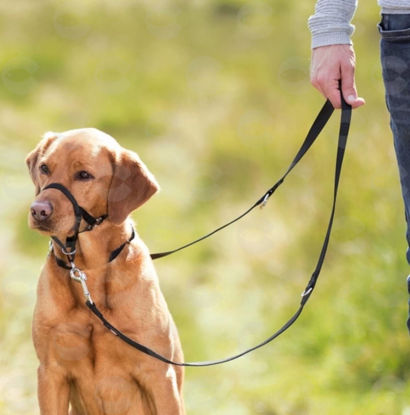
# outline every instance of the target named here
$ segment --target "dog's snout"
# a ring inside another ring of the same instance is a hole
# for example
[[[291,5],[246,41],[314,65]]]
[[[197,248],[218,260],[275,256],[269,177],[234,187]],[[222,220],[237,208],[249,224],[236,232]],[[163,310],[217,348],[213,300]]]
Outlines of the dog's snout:
[[[32,217],[36,220],[39,221],[43,221],[47,219],[51,216],[53,212],[53,208],[50,202],[46,201],[36,201],[34,202],[33,202],[30,208]]]

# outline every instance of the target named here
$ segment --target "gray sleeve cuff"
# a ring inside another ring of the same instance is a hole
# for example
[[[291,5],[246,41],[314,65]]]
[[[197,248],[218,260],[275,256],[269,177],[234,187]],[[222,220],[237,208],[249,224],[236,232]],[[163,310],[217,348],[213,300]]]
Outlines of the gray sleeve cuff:
[[[310,16],[308,21],[308,25],[312,35],[312,48],[334,44],[351,44],[350,38],[354,31],[354,26],[350,23],[353,17],[357,4],[357,0],[317,0],[314,15]]]
[[[312,35],[311,47],[313,49],[318,47],[331,45],[342,44],[353,45],[349,34],[344,31],[339,32],[333,31],[329,31],[321,33]]]

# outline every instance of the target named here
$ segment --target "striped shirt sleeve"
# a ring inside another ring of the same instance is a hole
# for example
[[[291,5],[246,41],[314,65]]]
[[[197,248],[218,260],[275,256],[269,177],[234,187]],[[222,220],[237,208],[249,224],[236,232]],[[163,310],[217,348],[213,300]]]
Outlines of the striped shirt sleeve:
[[[312,35],[312,48],[335,44],[352,44],[351,40],[351,36],[354,30],[354,26],[350,23],[356,10],[358,0],[317,0],[314,14],[308,19],[308,25]]]

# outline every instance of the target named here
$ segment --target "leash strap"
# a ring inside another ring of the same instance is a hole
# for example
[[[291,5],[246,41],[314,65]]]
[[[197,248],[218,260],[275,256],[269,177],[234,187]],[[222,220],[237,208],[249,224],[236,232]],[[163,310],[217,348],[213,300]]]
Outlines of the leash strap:
[[[135,231],[133,225],[132,227],[132,232],[130,238],[125,242],[118,247],[118,248],[111,252],[109,257],[108,262],[112,262],[122,251],[126,245],[130,243],[135,237]]]
[[[129,338],[107,321],[103,315],[94,303],[88,300],[86,302],[87,307],[96,315],[108,330],[128,344],[141,352],[157,359],[165,363],[178,366],[195,367],[211,366],[229,362],[260,348],[269,343],[291,327],[301,314],[316,285],[325,257],[327,250],[334,218],[339,182],[350,124],[351,118],[351,108],[344,100],[342,95],[342,108],[336,160],[334,183],[333,200],[329,222],[321,250],[316,266],[306,287],[302,295],[299,307],[293,316],[278,330],[265,340],[255,346],[233,356],[223,359],[213,361],[195,362],[175,362],[161,355],[149,348]],[[159,254],[153,254],[158,258],[178,251],[208,237],[244,216],[257,206],[265,202],[274,192],[311,146],[329,119],[333,112],[333,108],[329,101],[327,101],[314,122],[306,138],[294,159],[285,173],[274,186],[247,211],[237,218],[207,235],[191,243],[172,251]]]
[[[284,174],[270,189],[247,210],[236,218],[205,235],[191,242],[172,250],[151,254],[152,260],[162,258],[187,248],[206,239],[241,219],[247,215],[258,206],[265,206],[268,200],[282,183],[288,175],[303,157],[315,141],[335,110],[329,100],[327,100],[313,123],[305,139],[293,160]]]

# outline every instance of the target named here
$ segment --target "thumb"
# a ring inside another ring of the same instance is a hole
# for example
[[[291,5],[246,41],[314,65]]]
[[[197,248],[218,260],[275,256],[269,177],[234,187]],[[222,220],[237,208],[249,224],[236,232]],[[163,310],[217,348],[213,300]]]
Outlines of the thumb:
[[[365,104],[365,100],[363,98],[359,97],[358,96],[357,91],[355,87],[344,87],[342,83],[342,90],[343,96],[346,102],[352,106],[354,108],[356,108],[360,106]]]
[[[346,102],[354,108],[356,108],[366,103],[363,98],[359,97],[356,89],[354,77],[354,67],[350,66],[341,67],[341,72],[342,90],[343,96]]]

